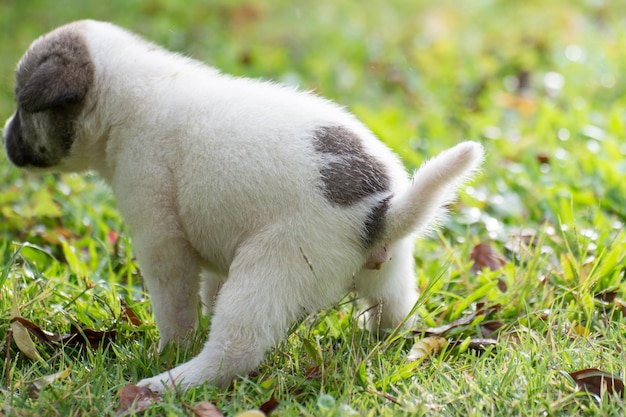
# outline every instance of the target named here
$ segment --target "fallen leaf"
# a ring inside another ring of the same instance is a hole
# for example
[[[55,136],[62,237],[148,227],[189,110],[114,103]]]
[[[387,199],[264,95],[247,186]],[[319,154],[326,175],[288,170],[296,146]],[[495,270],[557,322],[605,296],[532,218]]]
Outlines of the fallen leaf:
[[[488,338],[472,338],[469,343],[468,348],[478,352],[484,352],[487,348],[498,345],[498,341],[496,339]]]
[[[510,332],[500,335],[499,336],[499,341],[504,344],[516,348],[521,346],[522,342],[518,333],[519,332]]]
[[[462,317],[451,323],[437,327],[425,329],[425,335],[435,335],[442,336],[449,331],[458,327],[468,325],[472,323],[477,317],[482,316],[488,316],[494,312],[499,310],[501,306],[498,304],[492,306],[479,309],[475,312]]]
[[[18,348],[24,355],[33,360],[43,361],[36,348],[32,340],[28,331],[18,320],[22,318],[20,314],[17,302],[16,292],[14,292],[14,296],[12,302],[12,306],[10,320],[10,324],[13,334],[13,338]]]
[[[494,250],[491,245],[484,243],[478,243],[472,250],[470,254],[470,259],[474,262],[471,268],[471,271],[476,274],[480,272],[484,269],[495,271],[500,269],[506,264],[506,260]],[[502,280],[498,278],[498,288],[503,292],[507,292],[507,284]]]
[[[503,327],[506,325],[501,321],[495,320],[494,321],[482,322],[480,325],[480,329],[483,337],[488,338],[493,334],[497,332]]]
[[[41,342],[50,345],[55,345],[62,344],[70,346],[81,346],[89,343],[92,348],[96,348],[102,343],[109,344],[117,335],[116,331],[99,331],[88,329],[82,329],[72,325],[69,334],[62,333],[58,334],[52,333],[44,330],[34,323],[22,317],[13,317],[11,320],[11,326],[15,323],[20,325],[31,334],[37,338]]]
[[[439,336],[430,336],[418,340],[413,346],[407,356],[407,360],[411,362],[424,360],[434,355],[439,353],[447,346],[448,342],[446,338]]]
[[[132,412],[137,413],[145,411],[151,404],[162,401],[162,398],[159,394],[152,391],[148,388],[130,384],[125,386],[121,389],[119,394],[120,400],[120,408],[117,414],[120,416],[124,416],[128,415]]]
[[[52,333],[42,330],[39,326],[32,322],[22,317],[11,317],[11,324],[16,323],[20,325],[31,334],[37,338],[41,342],[47,344],[52,345],[61,341],[61,337]]]
[[[120,302],[122,307],[120,315],[120,318],[134,326],[141,326],[142,322],[136,314],[124,299],[120,297]]]
[[[472,272],[477,273],[486,268],[486,269],[494,271],[500,269],[506,264],[506,260],[494,250],[492,246],[486,243],[478,243],[472,250],[470,254],[470,260],[475,261],[471,268]]]
[[[69,375],[69,369],[49,375],[40,378],[32,382],[28,386],[28,394],[31,399],[38,399],[40,391],[53,382],[58,379],[65,378]]]
[[[71,324],[70,333],[73,336],[64,342],[67,343],[80,346],[89,343],[92,348],[98,348],[101,344],[108,345],[111,341],[116,339],[117,331],[99,331],[86,328],[84,329],[79,328]]]
[[[223,415],[216,406],[212,403],[205,401],[199,401],[192,409],[193,415],[196,417],[223,417]]]
[[[595,298],[602,301],[609,303],[610,303],[614,302],[617,296],[619,291],[616,289],[613,289],[609,290],[603,291],[594,295]]]
[[[624,384],[621,379],[607,372],[594,368],[589,368],[573,372],[568,373],[574,380],[579,388],[583,390],[599,396],[601,396],[603,392],[616,395],[624,399]]]
[[[259,408],[259,410],[263,412],[266,416],[269,416],[279,405],[278,399],[277,401],[275,397],[275,392],[272,392],[270,399],[263,403]]]

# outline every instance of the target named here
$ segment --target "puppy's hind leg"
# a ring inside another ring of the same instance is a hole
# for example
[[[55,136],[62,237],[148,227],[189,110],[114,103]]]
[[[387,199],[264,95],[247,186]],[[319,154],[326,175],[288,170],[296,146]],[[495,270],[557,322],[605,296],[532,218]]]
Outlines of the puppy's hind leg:
[[[308,266],[296,248],[283,245],[279,247],[263,244],[243,247],[231,266],[228,278],[220,289],[215,305],[209,338],[200,354],[188,362],[154,377],[142,380],[139,385],[146,386],[155,391],[162,391],[167,387],[177,385],[184,389],[207,382],[223,387],[228,386],[237,375],[246,375],[261,363],[267,350],[283,338],[290,324],[305,312],[303,308],[306,297],[316,297],[303,282],[311,273]]]
[[[418,298],[415,281],[413,252],[414,248],[414,238],[409,237],[395,243],[387,249],[388,260],[380,264],[380,269],[363,269],[355,276],[356,290],[358,295],[362,298],[366,308],[365,317],[367,328],[376,333],[382,330],[394,328],[404,320],[413,308]],[[408,327],[415,322],[414,318],[409,318],[406,323]]]

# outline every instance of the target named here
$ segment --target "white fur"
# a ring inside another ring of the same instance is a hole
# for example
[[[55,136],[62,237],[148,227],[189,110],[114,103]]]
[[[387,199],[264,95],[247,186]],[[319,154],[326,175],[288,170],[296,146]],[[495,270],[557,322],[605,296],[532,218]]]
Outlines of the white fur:
[[[161,335],[160,348],[170,341],[183,338],[197,326],[197,296],[201,296],[205,312],[213,311],[210,337],[201,353],[190,361],[139,383],[158,392],[175,383],[187,388],[206,381],[224,386],[237,375],[244,375],[259,365],[267,349],[283,338],[289,325],[302,316],[333,304],[354,286],[371,313],[369,320],[372,329],[397,326],[411,310],[417,299],[414,276],[413,243],[418,232],[424,231],[446,211],[441,207],[452,199],[458,186],[476,170],[482,159],[482,146],[467,141],[428,161],[410,180],[398,158],[352,115],[326,99],[275,84],[224,75],[200,63],[166,51],[110,24],[84,20],[69,27],[84,35],[95,67],[95,82],[86,99],[88,111],[81,115],[77,140],[60,168],[71,171],[94,169],[109,183],[131,231],[141,270],[152,301],[155,320]],[[390,177],[392,195],[384,232],[373,248],[365,250],[359,238],[365,220],[377,195],[348,206],[332,205],[319,190],[319,167],[325,157],[310,144],[316,129],[328,125],[343,126],[358,135],[365,150],[385,166]]]

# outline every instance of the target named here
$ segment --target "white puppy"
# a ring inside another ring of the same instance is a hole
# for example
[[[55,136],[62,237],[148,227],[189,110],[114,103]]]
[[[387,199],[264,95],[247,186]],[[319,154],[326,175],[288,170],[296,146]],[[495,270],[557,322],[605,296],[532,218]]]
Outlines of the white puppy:
[[[161,337],[159,347],[175,339],[182,339],[196,327],[198,293],[205,311],[213,311],[210,337],[200,355],[186,363],[139,383],[159,392],[176,383],[186,388],[206,381],[223,386],[258,366],[267,350],[282,338],[293,321],[331,305],[353,288],[363,301],[371,329],[394,327],[403,321],[417,300],[413,258],[414,238],[440,218],[459,185],[477,169],[484,153],[479,143],[464,142],[429,161],[410,180],[398,158],[352,115],[326,99],[275,84],[228,76],[198,62],[167,51],[107,22],[81,21],[65,25],[36,40],[19,63],[16,75],[17,112],[6,123],[4,137],[8,156],[14,164],[29,169],[98,172],[112,188],[124,218],[128,222]]]

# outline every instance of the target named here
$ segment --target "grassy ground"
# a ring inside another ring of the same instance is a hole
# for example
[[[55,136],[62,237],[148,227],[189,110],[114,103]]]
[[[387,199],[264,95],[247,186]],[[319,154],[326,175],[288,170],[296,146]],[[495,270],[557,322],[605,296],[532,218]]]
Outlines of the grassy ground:
[[[181,415],[202,400],[214,402],[228,416],[260,405],[274,394],[280,405],[273,415],[336,416],[363,415],[625,415],[626,405],[606,388],[596,397],[580,390],[568,372],[595,367],[621,378],[626,372],[625,284],[626,254],[626,142],[623,137],[626,123],[626,54],[626,3],[597,1],[457,1],[375,0],[371,2],[329,1],[229,1],[187,2],[172,0],[110,0],[96,3],[38,0],[0,2],[0,117],[8,117],[12,111],[13,65],[35,37],[66,21],[86,17],[116,21],[161,44],[210,63],[230,73],[273,79],[312,89],[349,107],[403,158],[408,168],[416,167],[424,158],[465,138],[483,141],[488,153],[483,175],[465,190],[448,223],[438,233],[417,243],[418,284],[424,295],[416,310],[426,327],[439,326],[469,315],[481,305],[501,305],[490,317],[454,328],[445,337],[463,341],[489,334],[498,343],[481,354],[463,344],[449,347],[420,363],[407,362],[407,353],[422,332],[377,340],[357,328],[357,316],[349,293],[338,307],[310,317],[292,330],[289,339],[272,350],[257,374],[236,381],[226,392],[205,386],[182,393],[171,392],[144,415]],[[119,407],[118,390],[125,385],[187,359],[201,347],[207,332],[200,332],[191,351],[171,349],[158,356],[155,351],[158,338],[127,233],[108,190],[93,176],[53,175],[38,177],[15,170],[0,152],[0,354],[7,361],[0,373],[0,415],[114,415]],[[14,298],[23,316],[50,332],[67,333],[73,324],[85,329],[118,331],[106,347],[51,347],[35,342],[42,361],[28,359],[6,338]],[[68,370],[36,394],[30,384],[45,375]],[[138,327],[123,319],[122,298],[139,317]],[[482,242],[498,256],[470,256],[476,245]],[[476,273],[473,262],[495,269]]]

